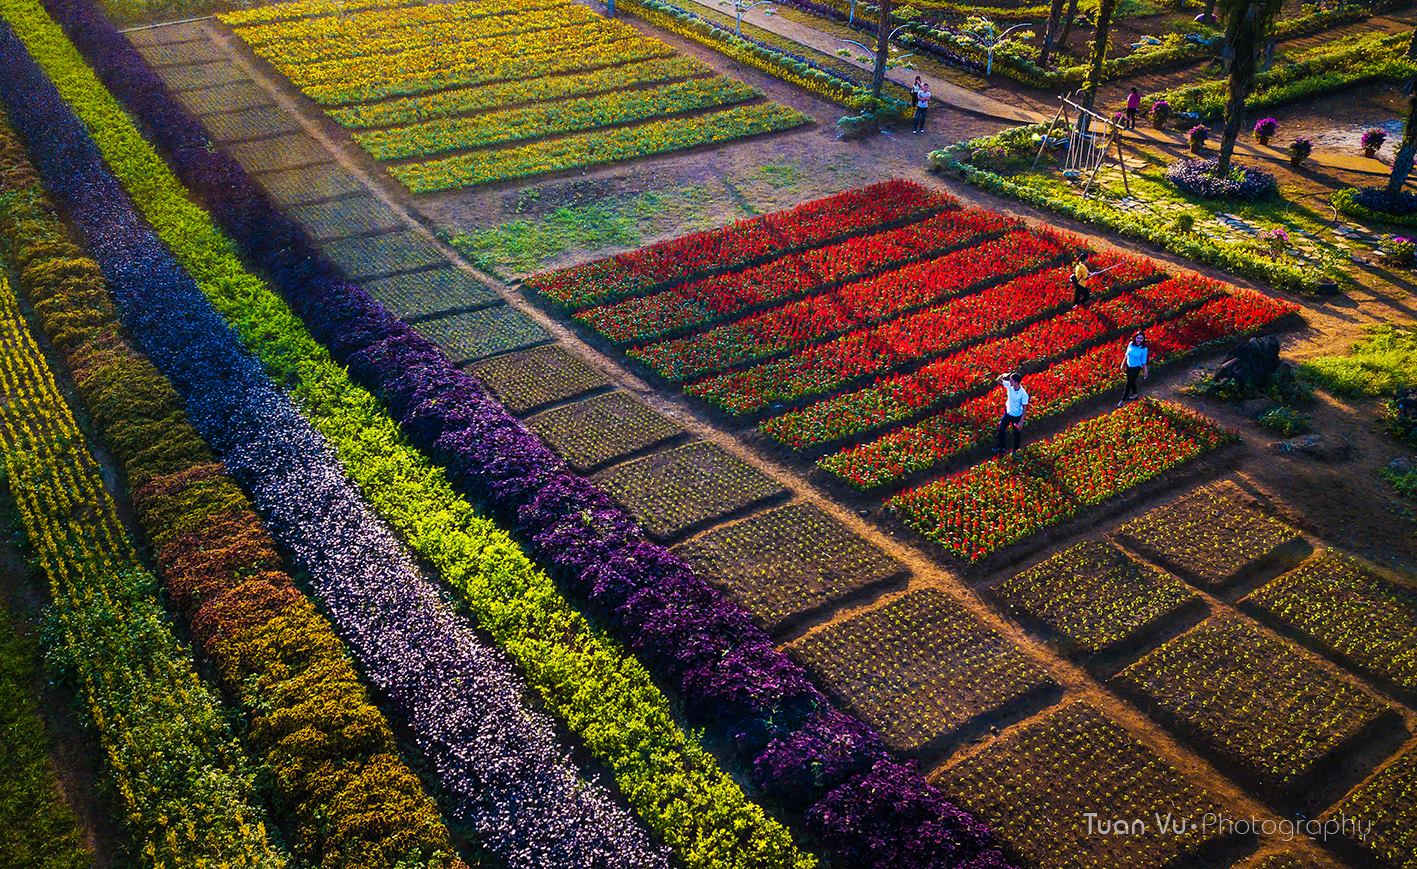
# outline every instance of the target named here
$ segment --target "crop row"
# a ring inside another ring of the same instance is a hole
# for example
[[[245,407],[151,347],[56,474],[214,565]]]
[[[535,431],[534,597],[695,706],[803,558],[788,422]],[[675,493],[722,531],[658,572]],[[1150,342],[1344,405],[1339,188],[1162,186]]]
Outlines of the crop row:
[[[1182,277],[1136,288],[1088,306],[1075,307],[1058,316],[1034,323],[1010,335],[980,343],[933,361],[911,372],[884,377],[871,386],[828,398],[764,422],[760,428],[767,436],[798,449],[834,443],[917,417],[965,393],[986,387],[1001,373],[1062,358],[1109,338],[1140,328],[1223,294],[1222,285],[1212,281]]]
[[[933,468],[989,439],[1001,409],[998,396],[984,393],[867,442],[821,458],[817,465],[855,488],[866,489],[897,483],[912,474]],[[1252,294],[1241,296],[1222,296],[1176,318],[1146,328],[1153,366],[1172,361],[1214,341],[1252,331],[1291,311],[1293,307]],[[1049,417],[1122,382],[1119,347],[1104,343],[1030,373],[1025,382],[1031,398],[1028,413],[1031,421]]]
[[[423,193],[622,161],[790,129],[808,122],[809,118],[796,110],[773,103],[757,103],[692,117],[669,117],[634,126],[607,128],[515,147],[392,167],[389,173],[413,193]]]
[[[134,854],[146,865],[197,865],[207,863],[279,868],[287,859],[270,843],[245,755],[231,734],[218,696],[199,679],[190,651],[177,637],[158,600],[156,584],[140,560],[119,519],[116,505],[40,349],[28,332],[9,283],[0,276],[0,385],[7,399],[0,403],[0,434],[6,480],[37,563],[48,577],[55,622],[49,638],[51,663],[75,689],[102,751],[107,782],[121,807]]]
[[[589,21],[595,12],[570,8],[566,0],[501,0],[490,3],[451,3],[416,5],[405,8],[383,8],[337,16],[318,17],[256,25],[243,25],[232,22],[232,14],[218,15],[219,20],[233,24],[241,39],[280,67],[371,55],[392,54],[429,44],[431,38],[443,43],[521,32],[574,20]]]
[[[959,205],[953,198],[913,182],[894,179],[807,202],[788,210],[737,221],[724,227],[675,238],[592,262],[535,275],[525,283],[564,309],[575,310],[652,292],[705,274],[753,265],[805,248],[817,247],[894,224],[915,221]]]
[[[437,809],[414,774],[398,756],[391,727],[370,701],[330,624],[296,588],[252,506],[183,417],[182,405],[170,385],[124,338],[99,266],[74,245],[48,204],[19,143],[7,128],[0,129],[0,230],[21,267],[21,283],[51,341],[67,360],[89,415],[124,470],[141,526],[154,551],[167,596],[178,604],[200,649],[214,662],[223,687],[250,719],[245,738],[256,760],[272,772],[277,816],[296,855],[329,865],[390,867],[410,857],[426,864],[451,861],[454,849]],[[318,737],[317,744],[287,738],[296,731]],[[353,799],[362,806],[358,813],[340,810]]]
[[[79,60],[51,58],[103,142],[120,158],[112,161],[149,217],[192,271],[202,276],[201,289],[227,314],[263,361],[293,390],[363,490],[417,551],[456,585],[482,625],[523,668],[540,696],[615,774],[621,791],[649,824],[694,865],[809,865],[812,859],[794,848],[785,830],[765,816],[673,720],[666,700],[636,663],[594,633],[506,536],[454,494],[443,477],[407,445],[370,396],[355,387],[284,306],[236,261],[229,245],[203,213],[181,197],[181,187],[99,85],[80,74]],[[495,814],[461,818],[494,835],[496,844],[518,848],[515,863],[604,862],[655,865],[663,858],[626,831],[613,806],[601,804],[597,817],[578,819],[580,808],[597,805],[599,790],[578,784],[574,795],[489,749],[468,755],[458,750],[476,736],[450,736],[429,749],[459,751],[440,767],[445,781],[468,763],[496,763],[511,779],[485,795],[484,808],[516,807],[519,821],[502,825]],[[280,236],[279,246],[261,259],[277,270],[301,270],[306,289],[331,288],[329,266],[316,261],[302,236],[296,249],[286,244],[294,226],[274,209],[233,161],[204,147],[199,155],[186,148],[186,166],[214,170],[207,178],[224,195],[236,197],[226,215],[244,222],[256,206],[269,218],[240,224]],[[106,38],[107,23],[90,6],[78,3],[60,7],[66,17],[83,21],[100,69],[138,103],[137,114],[168,121],[154,126],[167,142],[203,134],[161,87],[152,87],[153,74],[122,40]],[[429,666],[463,655],[476,641],[469,637],[450,644],[430,638],[403,651],[402,667]],[[426,727],[492,727],[501,716],[522,714],[517,702],[504,702],[495,715],[418,721]],[[323,548],[347,554],[363,539],[343,542],[340,529],[329,529]],[[29,20],[26,33],[38,42],[53,37],[41,20]],[[382,586],[395,597],[426,584],[414,579]],[[476,694],[485,676],[466,678],[458,693]],[[448,686],[445,682],[420,689],[434,699]],[[723,828],[744,831],[742,840],[723,838]],[[206,311],[199,298],[180,310]],[[314,536],[299,541],[313,558]],[[536,817],[559,803],[560,815]],[[335,296],[320,301],[327,311]],[[495,790],[514,799],[502,803]]]
[[[1409,694],[1417,693],[1417,590],[1388,580],[1350,557],[1331,551],[1324,551],[1252,593],[1245,601],[1362,672],[1374,676]]]
[[[1337,676],[1295,648],[1239,616],[1216,616],[1166,643],[1116,675],[1111,682],[1139,698],[1154,713],[1225,760],[1255,776],[1265,788],[1281,792],[1299,786],[1331,761],[1334,752],[1358,739],[1376,720],[1392,711],[1386,702],[1371,692]]]
[[[745,370],[708,378],[690,385],[686,391],[737,414],[761,411],[771,404],[834,392],[852,380],[884,373],[1032,323],[1062,312],[1072,302],[1073,292],[1067,280],[1068,266],[1042,269],[920,311],[805,348],[786,357]],[[1147,260],[1129,258],[1114,264],[1125,269],[1113,271],[1098,281],[1098,297],[1105,298],[1121,288],[1132,287],[1162,277]]]
[[[1410,867],[1417,852],[1417,750],[1410,749],[1377,772],[1350,793],[1332,809],[1328,816],[1343,819],[1360,818],[1373,825],[1360,837],[1354,833],[1351,823],[1343,830],[1360,849],[1364,850],[1387,866]]]
[[[310,17],[337,16],[369,9],[384,9],[416,5],[420,0],[290,0],[280,3],[229,12],[222,16],[223,21],[235,25],[294,20]]]
[[[785,304],[694,335],[633,348],[627,355],[651,366],[666,380],[685,381],[765,358],[856,329],[889,320],[913,310],[975,291],[1062,259],[1070,245],[1064,238],[1017,230],[984,244]]]
[[[127,329],[182,396],[189,419],[261,510],[277,542],[290,551],[366,675],[426,757],[454,819],[476,832],[478,844],[516,866],[582,866],[600,859],[624,867],[667,866],[667,857],[603,789],[587,783],[570,762],[549,717],[526,706],[526,687],[503,659],[442,601],[441,595],[339,469],[328,445],[239,343],[193,280],[230,285],[246,276],[220,239],[203,239],[199,214],[179,214],[135,185],[127,191],[103,169],[102,155],[13,35],[0,44],[0,59],[8,79],[23,86],[5,95],[7,108],[56,204],[76,224],[106,276]],[[130,191],[155,226],[182,229],[170,252],[127,202]],[[190,275],[173,257],[179,254],[194,267]],[[125,169],[139,164],[130,150]]]
[[[393,160],[426,156],[464,149],[490,146],[735,104],[762,97],[761,92],[746,83],[724,76],[697,78],[644,89],[618,91],[563,101],[546,103],[383,130],[355,133],[355,141],[377,160]]]
[[[279,213],[238,165],[204,143],[205,136],[137,55],[89,5],[56,2],[100,70],[175,161],[174,166],[228,227],[252,261],[265,263],[277,287],[351,374],[378,389],[408,434],[449,467],[458,486],[483,498],[517,527],[523,541],[561,575],[660,678],[678,688],[686,715],[719,736],[767,795],[802,816],[822,845],[847,862],[868,867],[930,866],[944,853],[979,867],[1006,865],[983,827],[942,798],[915,769],[893,759],[869,728],[834,709],[751,620],[668,552],[646,540],[642,531],[599,490],[574,475],[471,377],[354,285],[329,270],[296,225]],[[279,350],[261,340],[275,321],[268,297],[215,298],[257,347]],[[160,161],[122,153],[125,178],[136,188],[173,185]],[[81,100],[101,138],[133,129],[120,110]],[[350,450],[378,441],[357,426],[336,444]],[[171,227],[174,247],[186,248],[193,226]],[[296,389],[306,388],[307,367],[288,379]],[[60,78],[69,88],[80,84],[68,73]]]
[[[1075,702],[1043,717],[1031,720],[948,769],[941,780],[949,793],[995,826],[1002,841],[1031,866],[1109,869],[1122,866],[1192,865],[1187,858],[1198,859],[1197,851],[1221,836],[1216,830],[1184,822],[1222,810],[1215,797],[1187,778],[1155,750],[1085,702]],[[1095,822],[1119,819],[1145,819],[1145,829],[1139,832],[1130,826],[1125,836],[1101,833]],[[1159,825],[1165,820],[1176,821],[1168,830]]]
[[[1016,227],[1018,223],[991,212],[971,208],[947,211],[916,222],[789,255],[737,271],[714,274],[645,296],[635,297],[580,311],[574,317],[616,344],[636,343],[663,337],[669,333],[702,328],[768,305],[824,291],[832,286],[945,253]]]
[[[329,109],[327,115],[345,127],[360,129],[406,125],[485,111],[607,93],[625,88],[662,83],[711,73],[712,69],[695,58],[670,56],[562,75],[546,76],[524,81],[515,80],[474,87],[460,88],[366,104],[359,104]]]
[[[1182,407],[1146,399],[1079,423],[1046,440],[895,496],[888,503],[889,508],[911,527],[957,557],[973,563],[1044,528],[1070,518],[1088,506],[1098,504],[1233,440],[1235,436]]]
[[[1012,613],[1045,627],[1069,650],[1093,655],[1130,641],[1162,621],[1182,607],[1199,599],[1187,586],[1166,572],[1140,563],[1110,543],[1085,540],[996,585],[991,591]]]
[[[1207,587],[1217,587],[1240,580],[1277,562],[1303,548],[1303,539],[1292,527],[1245,504],[1241,493],[1233,483],[1226,483],[1216,490],[1197,490],[1128,522],[1119,529],[1121,539],[1177,574]]]
[[[809,664],[867,720],[880,729],[894,748],[905,751],[921,750],[946,739],[982,719],[1054,685],[1047,672],[991,627],[939,590],[928,588],[909,593],[882,606],[810,634],[794,646],[795,653]]]

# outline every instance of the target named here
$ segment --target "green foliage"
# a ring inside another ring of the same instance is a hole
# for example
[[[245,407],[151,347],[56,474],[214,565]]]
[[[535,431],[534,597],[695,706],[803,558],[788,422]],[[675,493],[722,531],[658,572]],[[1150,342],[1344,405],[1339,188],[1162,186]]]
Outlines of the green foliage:
[[[1357,200],[1359,192],[1356,188],[1342,188],[1331,195],[1331,203],[1342,213],[1366,222],[1408,227],[1417,227],[1417,214],[1398,214],[1380,211],[1367,207]]]
[[[1307,415],[1286,406],[1280,406],[1269,410],[1260,415],[1257,420],[1259,427],[1265,430],[1286,437],[1310,431],[1310,419]]]
[[[1395,470],[1391,468],[1385,468],[1380,471],[1381,476],[1391,485],[1396,493],[1402,498],[1417,501],[1417,468],[1410,468],[1404,471]]]
[[[0,735],[0,771],[0,866],[31,869],[78,869],[92,865],[93,858],[86,848],[73,811],[60,797],[56,773],[49,759],[49,738],[39,713],[34,692],[40,663],[36,645],[16,615],[0,602]]]
[[[1417,329],[1386,324],[1369,327],[1367,336],[1353,345],[1346,355],[1319,357],[1302,363],[1299,368],[1304,377],[1336,395],[1347,397],[1378,397],[1391,395],[1399,388],[1417,386]]]

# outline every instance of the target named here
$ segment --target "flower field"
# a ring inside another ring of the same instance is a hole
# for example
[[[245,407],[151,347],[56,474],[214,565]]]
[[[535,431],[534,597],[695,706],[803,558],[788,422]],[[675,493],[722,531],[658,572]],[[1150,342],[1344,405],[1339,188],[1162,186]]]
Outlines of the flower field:
[[[1169,275],[1152,260],[1115,252],[1091,254],[1092,301],[1074,306],[1068,276],[1074,256],[1088,249],[1082,239],[978,208],[966,207],[910,181],[886,181],[710,231],[530,277],[525,285],[656,377],[730,416],[755,421],[761,435],[804,457],[816,456],[819,470],[861,491],[895,488],[980,446],[991,437],[1001,400],[993,391],[999,372],[1022,370],[1032,398],[1030,419],[1054,416],[1121,383],[1120,348],[1133,331],[1147,330],[1153,365],[1169,362],[1228,338],[1260,329],[1293,311],[1294,306],[1196,275]],[[972,560],[1004,544],[950,546]],[[924,513],[909,511],[911,524],[930,536]],[[1076,512],[1070,508],[1031,530]],[[921,503],[918,494],[895,504]]]
[[[366,3],[357,9],[311,8],[289,18],[235,12],[220,16],[252,50],[328,111],[336,122],[355,129],[354,140],[377,161],[390,161],[390,173],[413,192],[432,192],[617,162],[792,128],[808,122],[803,114],[762,100],[762,93],[745,83],[719,74],[626,24],[567,0],[499,0],[490,4],[464,2],[424,5]]]

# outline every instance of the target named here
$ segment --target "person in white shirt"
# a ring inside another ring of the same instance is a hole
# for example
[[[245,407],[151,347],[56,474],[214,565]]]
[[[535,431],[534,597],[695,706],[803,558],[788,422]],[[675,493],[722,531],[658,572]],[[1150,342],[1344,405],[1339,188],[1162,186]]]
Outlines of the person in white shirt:
[[[913,131],[918,134],[923,132],[931,95],[928,83],[922,83],[914,90],[915,106]]]
[[[1121,366],[1126,375],[1126,384],[1122,398],[1116,403],[1119,409],[1126,401],[1139,398],[1138,376],[1145,380],[1149,375],[1148,364],[1149,353],[1144,333],[1138,331],[1127,345]]]
[[[1024,424],[1023,420],[1029,400],[1029,395],[1021,384],[1021,374],[1016,372],[1000,376],[997,382],[1003,386],[1006,396],[1005,410],[998,427],[995,453],[1001,454],[1005,452],[1005,437],[1009,429],[1013,429],[1013,452],[1017,451],[1021,444],[1021,432]]]

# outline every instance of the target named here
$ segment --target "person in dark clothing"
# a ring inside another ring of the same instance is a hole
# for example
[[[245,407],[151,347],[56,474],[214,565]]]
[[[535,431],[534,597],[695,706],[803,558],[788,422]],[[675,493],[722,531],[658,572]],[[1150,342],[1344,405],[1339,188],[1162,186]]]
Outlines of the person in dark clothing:
[[[1000,376],[997,382],[1002,385],[1005,391],[1006,405],[998,427],[995,454],[1005,453],[1005,440],[1007,432],[1012,428],[1013,434],[1013,444],[1012,451],[1016,452],[1021,447],[1021,432],[1024,425],[1023,419],[1029,399],[1028,392],[1021,386],[1021,374],[1017,372]]]
[[[1090,299],[1091,292],[1090,281],[1092,274],[1088,268],[1085,253],[1078,256],[1075,266],[1068,280],[1074,289],[1074,305],[1085,305]]]
[[[1148,362],[1149,354],[1144,333],[1138,331],[1127,345],[1121,366],[1126,376],[1126,384],[1122,398],[1116,404],[1119,409],[1126,401],[1139,398],[1139,379],[1146,379],[1149,375]]]
[[[1137,117],[1141,103],[1141,96],[1137,88],[1134,85],[1130,90],[1126,103],[1126,129],[1135,130]]]
[[[915,108],[913,130],[916,134],[923,133],[930,101],[932,96],[928,83],[921,83],[914,94]]]

